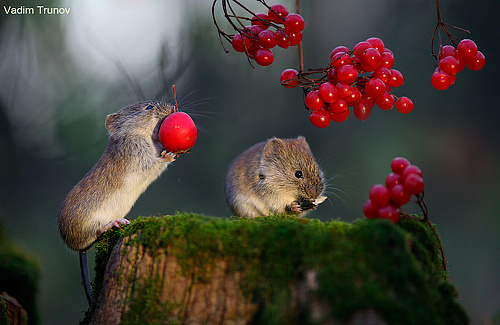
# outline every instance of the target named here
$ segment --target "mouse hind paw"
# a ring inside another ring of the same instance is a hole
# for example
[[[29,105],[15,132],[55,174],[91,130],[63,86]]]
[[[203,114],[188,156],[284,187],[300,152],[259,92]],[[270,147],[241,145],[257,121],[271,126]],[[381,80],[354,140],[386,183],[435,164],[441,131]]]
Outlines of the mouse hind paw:
[[[130,224],[130,221],[127,219],[123,218],[119,218],[115,220],[110,222],[107,224],[101,227],[98,232],[98,235],[100,235],[105,232],[114,227],[116,228],[120,228],[121,225],[126,225]]]

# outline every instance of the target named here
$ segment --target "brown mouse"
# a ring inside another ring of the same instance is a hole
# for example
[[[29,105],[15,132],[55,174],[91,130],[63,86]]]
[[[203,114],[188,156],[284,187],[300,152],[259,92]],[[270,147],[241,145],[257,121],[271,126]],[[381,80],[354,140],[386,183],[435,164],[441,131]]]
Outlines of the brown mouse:
[[[139,197],[154,180],[158,178],[171,162],[175,160],[177,154],[166,152],[159,141],[158,133],[161,124],[166,117],[175,111],[173,106],[161,101],[146,101],[125,107],[115,113],[108,115],[105,125],[109,133],[109,139],[107,147],[98,161],[92,168],[69,192],[62,203],[58,217],[58,229],[63,240],[69,248],[80,251],[80,260],[83,274],[87,270],[85,252],[97,239],[99,235],[111,228],[130,223],[125,217]],[[87,291],[87,299],[91,300]]]
[[[286,139],[272,138],[251,147],[235,159],[228,169],[225,179],[225,195],[226,201],[235,215],[242,217],[252,217],[282,214],[294,215],[298,217],[302,217],[311,210],[315,208],[327,198],[322,195],[325,189],[325,180],[323,174],[316,161],[305,138],[300,136],[295,139]]]

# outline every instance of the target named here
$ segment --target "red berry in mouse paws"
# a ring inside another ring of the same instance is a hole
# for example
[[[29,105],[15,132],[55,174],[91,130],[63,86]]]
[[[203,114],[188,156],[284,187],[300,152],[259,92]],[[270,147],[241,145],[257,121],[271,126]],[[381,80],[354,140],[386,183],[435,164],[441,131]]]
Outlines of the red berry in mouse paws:
[[[193,147],[197,138],[197,129],[192,119],[187,113],[181,112],[175,112],[166,117],[162,123],[159,132],[159,139],[161,144],[168,152],[177,153],[187,151]]]

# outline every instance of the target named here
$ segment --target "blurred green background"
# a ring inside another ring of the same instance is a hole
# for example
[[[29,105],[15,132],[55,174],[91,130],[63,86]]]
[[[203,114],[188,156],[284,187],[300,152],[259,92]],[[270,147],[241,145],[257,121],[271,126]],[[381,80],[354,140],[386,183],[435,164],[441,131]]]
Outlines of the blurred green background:
[[[329,180],[329,198],[311,217],[323,220],[340,219],[348,222],[362,217],[361,206],[367,198],[370,186],[384,181],[394,157],[403,155],[423,170],[426,187],[426,200],[432,221],[437,224],[443,239],[451,280],[459,289],[460,299],[472,318],[472,324],[490,324],[500,308],[500,180],[498,78],[500,74],[499,45],[500,33],[497,18],[500,13],[500,1],[441,0],[442,17],[446,22],[471,30],[471,35],[452,30],[458,38],[472,38],[486,57],[486,67],[477,73],[466,69],[458,74],[455,85],[445,91],[436,91],[429,82],[436,63],[430,55],[431,36],[436,22],[435,2],[416,0],[302,1],[300,10],[306,22],[303,41],[305,68],[326,67],[331,50],[338,45],[351,46],[372,36],[379,36],[396,56],[395,66],[405,77],[405,85],[394,90],[395,95],[411,97],[415,108],[409,115],[374,108],[370,117],[363,123],[351,115],[345,123],[334,123],[326,129],[317,129],[310,124],[300,90],[283,88],[278,81],[283,69],[299,67],[296,48],[274,50],[276,60],[271,66],[251,68],[243,54],[223,51],[212,21],[210,0],[169,1],[133,0],[1,1],[0,26],[0,222],[13,241],[38,257],[43,272],[38,298],[41,324],[76,324],[88,307],[80,280],[77,254],[68,250],[59,239],[56,227],[57,210],[64,196],[95,163],[106,146],[107,138],[104,122],[107,114],[143,99],[172,99],[170,85],[175,82],[180,109],[188,111],[195,119],[199,129],[198,141],[190,154],[181,156],[140,198],[128,216],[132,219],[140,215],[172,214],[179,210],[223,217],[231,215],[223,199],[223,176],[228,164],[246,148],[271,136],[286,137],[305,135]],[[69,15],[7,15],[3,6],[34,7],[38,6],[71,8]],[[257,12],[265,9],[254,0],[245,0],[249,7]],[[218,20],[227,31],[219,4],[216,8]],[[280,1],[292,10],[295,1]],[[417,206],[407,205],[407,211],[418,211]]]

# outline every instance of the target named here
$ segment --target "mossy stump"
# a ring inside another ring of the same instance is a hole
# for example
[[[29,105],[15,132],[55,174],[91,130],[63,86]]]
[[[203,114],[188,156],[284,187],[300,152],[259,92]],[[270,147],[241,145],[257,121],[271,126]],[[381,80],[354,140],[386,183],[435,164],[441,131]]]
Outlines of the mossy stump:
[[[369,324],[468,324],[468,317],[458,302],[455,288],[448,280],[439,258],[437,241],[427,225],[417,220],[402,220],[397,226],[386,220],[362,220],[352,223],[336,221],[327,222],[278,216],[253,219],[227,219],[190,214],[180,214],[175,216],[140,218],[125,228],[106,233],[96,245],[96,274],[93,285],[94,304],[90,307],[81,323],[88,324]]]

